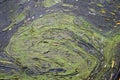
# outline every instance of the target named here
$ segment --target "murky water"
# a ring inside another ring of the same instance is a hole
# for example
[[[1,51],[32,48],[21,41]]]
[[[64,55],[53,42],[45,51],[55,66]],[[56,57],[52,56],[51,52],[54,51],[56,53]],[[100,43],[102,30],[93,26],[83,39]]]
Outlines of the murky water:
[[[118,0],[109,1],[109,0],[104,1],[102,0],[101,1],[95,0],[83,0],[85,1],[79,0],[62,0],[60,3],[59,0],[55,3],[49,4],[43,5],[43,3],[41,3],[45,0],[21,0],[22,1],[18,0],[19,1],[13,0],[10,1],[6,0],[1,0],[0,3],[0,60],[1,58],[0,67],[0,71],[3,72],[9,72],[9,74],[13,74],[17,72],[17,74],[21,73],[21,70],[25,71],[27,68],[26,66],[21,68],[21,66],[22,64],[17,63],[17,61],[18,60],[14,59],[14,56],[10,56],[10,54],[6,54],[5,47],[8,45],[11,38],[14,33],[15,32],[19,29],[18,28],[24,25],[28,25],[34,21],[35,20],[49,14],[56,12],[62,11],[67,14],[71,13],[75,16],[81,16],[87,21],[91,23],[91,24],[96,27],[92,27],[93,30],[101,35],[100,39],[98,39],[97,45],[99,45],[100,46],[99,40],[100,40],[104,39],[101,37],[105,37],[111,39],[111,42],[106,42],[106,44],[109,43],[107,47],[105,48],[107,50],[103,52],[102,51],[102,47],[100,47],[101,49],[97,51],[96,46],[95,48],[96,44],[94,46],[94,41],[91,45],[91,43],[87,43],[83,41],[78,41],[79,47],[84,47],[82,48],[86,51],[88,51],[90,47],[91,52],[88,52],[95,56],[99,61],[97,62],[101,61],[100,64],[96,65],[91,73],[87,79],[89,80],[93,80],[93,79],[97,80],[97,77],[103,75],[101,80],[115,80],[117,76],[120,71],[119,66],[120,68],[120,64],[119,57],[120,59],[119,52],[119,46],[120,22],[120,1]],[[67,71],[61,68],[52,69],[52,68],[47,71],[42,73],[47,73],[58,72],[62,72]],[[25,72],[28,74],[33,74],[34,72],[34,68],[32,73],[31,69],[29,70]],[[107,49],[108,48],[112,49],[112,52],[116,54],[114,54],[108,55],[106,53],[108,53],[111,51]],[[76,22],[77,25],[81,25],[81,24],[78,19]],[[101,54],[94,54],[97,52],[93,52],[91,51],[96,51]],[[114,56],[115,59],[112,59],[111,56]],[[73,76],[77,74],[78,73],[73,73]],[[104,58],[102,57],[106,57],[107,56],[107,58]],[[113,47],[110,47],[112,46],[113,44]],[[104,54],[106,54],[106,55],[104,56]],[[110,58],[110,59],[108,58],[109,56]],[[57,80],[57,79],[58,78],[54,79]],[[71,80],[73,80],[72,77]],[[106,59],[108,60],[103,60]]]

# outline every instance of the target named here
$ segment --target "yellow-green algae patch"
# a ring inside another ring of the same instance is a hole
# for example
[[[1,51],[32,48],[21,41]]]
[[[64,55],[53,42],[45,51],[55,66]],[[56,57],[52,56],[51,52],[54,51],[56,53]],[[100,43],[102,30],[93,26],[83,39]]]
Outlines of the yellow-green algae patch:
[[[43,16],[43,17],[33,21],[32,23],[26,26],[20,27],[16,33],[14,34],[9,43],[6,49],[7,53],[10,55],[20,63],[21,67],[25,67],[31,70],[35,74],[42,74],[42,77],[45,78],[51,77],[52,79],[69,80],[69,77],[73,76],[71,80],[78,79],[86,79],[94,68],[96,66],[98,59],[92,55],[83,47],[82,42],[80,46],[78,43],[83,40],[86,42],[84,43],[90,42],[89,38],[86,36],[91,36],[95,33],[92,32],[92,30],[89,30],[92,25],[88,23],[82,18],[81,17],[77,18],[76,17],[72,15],[68,15],[61,12],[57,12],[59,13],[54,13]],[[77,24],[76,20],[80,20],[81,22],[81,24]],[[95,39],[95,38],[99,38],[99,36],[95,36],[91,41]],[[93,45],[95,44],[93,41]],[[96,47],[99,45],[95,45]],[[87,34],[86,32],[87,30]]]
[[[43,3],[45,7],[50,7],[56,4],[61,2],[61,0],[44,0]]]

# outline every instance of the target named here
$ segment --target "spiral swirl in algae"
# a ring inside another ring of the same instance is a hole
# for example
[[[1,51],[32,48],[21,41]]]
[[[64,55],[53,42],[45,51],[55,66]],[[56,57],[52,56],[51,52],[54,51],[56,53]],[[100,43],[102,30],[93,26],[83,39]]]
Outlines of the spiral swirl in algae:
[[[15,31],[15,33],[11,39],[6,49],[7,53],[20,63],[21,64],[19,64],[26,74],[31,75],[41,75],[41,80],[47,79],[62,80],[76,80],[91,79],[96,76],[96,79],[100,77],[107,71],[109,66],[111,66],[111,62],[109,65],[109,60],[112,60],[111,59],[110,55],[109,58],[105,56],[109,55],[110,50],[106,49],[106,54],[103,54],[106,47],[105,47],[107,43],[105,42],[111,43],[110,47],[113,43],[111,42],[107,39],[94,30],[94,26],[89,23],[86,21],[81,17],[76,16],[72,14],[66,14],[62,12],[53,12],[55,13],[47,14],[40,18],[35,20],[28,25],[26,26],[20,27],[16,33]]]

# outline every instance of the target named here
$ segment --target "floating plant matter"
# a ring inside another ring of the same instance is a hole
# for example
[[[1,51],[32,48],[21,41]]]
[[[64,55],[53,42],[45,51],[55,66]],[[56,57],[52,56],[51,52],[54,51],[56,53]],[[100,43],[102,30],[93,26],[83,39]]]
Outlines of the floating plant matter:
[[[95,0],[96,1],[68,0],[23,0],[19,2],[19,6],[16,4],[19,9],[17,10],[10,10],[11,14],[10,16],[11,22],[9,26],[2,28],[0,36],[4,39],[0,39],[0,79],[4,80],[8,79],[13,80],[66,80],[116,80],[114,79],[120,70],[119,68],[120,58],[119,54],[120,50],[120,31],[119,27],[120,23],[119,21],[119,17],[117,17],[118,12],[119,4],[114,2],[114,7],[109,10],[108,6],[111,2],[110,0],[102,1],[104,0],[99,1]],[[4,45],[6,47],[3,47],[3,43]],[[0,3],[4,1],[2,0]]]
[[[112,66],[113,68],[114,64],[109,62],[112,58],[113,56],[106,57],[109,55],[113,55],[112,53],[110,54],[110,50],[113,45],[114,47],[114,41],[110,41],[106,38],[98,33],[91,28],[95,27],[86,21],[81,17],[75,17],[74,15],[70,14],[66,14],[62,12],[57,12],[55,13],[48,14],[40,18],[35,20],[28,25],[26,26],[20,27],[16,33],[14,34],[9,43],[6,49],[7,53],[20,63],[21,67],[25,67],[27,68],[25,72],[29,75],[34,74],[38,75],[39,74],[44,75],[41,77],[45,77],[49,75],[54,79],[54,78],[61,79],[69,79],[67,78],[71,77],[74,79],[79,78],[77,79],[82,79],[91,78],[94,74],[95,76],[94,70],[99,74],[100,78],[105,71],[109,69],[106,68]],[[107,43],[111,43],[108,45],[109,49],[106,50]],[[98,73],[100,70],[100,74]]]
[[[90,54],[91,53],[85,51],[85,49],[89,48],[90,44],[85,44],[88,43],[89,41],[89,36],[88,38],[86,37],[93,34],[92,32],[88,30],[88,33],[90,34],[86,34],[84,29],[85,27],[89,29],[90,26],[93,26],[86,22],[80,16],[81,21],[81,25],[78,26],[76,21],[77,18],[72,15],[68,15],[60,12],[56,13],[49,14],[41,18],[34,21],[30,24],[26,26],[20,27],[16,33],[14,34],[9,43],[6,50],[7,50],[8,54],[20,62],[22,67],[26,67],[32,71],[36,74],[45,74],[44,76],[47,74],[54,76],[59,76],[57,77],[64,76],[73,76],[77,77],[78,74],[80,79],[84,79],[87,78],[95,66],[97,62],[97,58],[96,58]],[[83,46],[84,43],[86,46],[85,45]]]

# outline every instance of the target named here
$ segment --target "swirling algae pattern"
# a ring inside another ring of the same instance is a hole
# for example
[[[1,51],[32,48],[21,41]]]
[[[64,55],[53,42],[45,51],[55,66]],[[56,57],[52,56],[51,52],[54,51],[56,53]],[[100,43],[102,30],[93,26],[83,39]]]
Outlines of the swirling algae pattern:
[[[115,25],[111,25],[111,28],[109,25],[101,26],[94,25],[88,22],[93,22],[88,20],[84,17],[85,12],[84,3],[84,1],[82,6],[82,1],[78,0],[74,0],[77,1],[74,3],[81,3],[81,7],[79,4],[78,6],[71,4],[73,0],[70,1],[70,4],[65,3],[64,0],[21,0],[19,4],[24,4],[24,6],[23,11],[18,14],[14,13],[15,14],[10,17],[12,18],[12,22],[8,27],[3,29],[2,31],[5,32],[10,31],[12,32],[19,24],[19,22],[23,24],[21,25],[13,35],[10,40],[9,43],[5,49],[6,53],[8,56],[13,58],[14,62],[3,60],[0,61],[1,65],[0,66],[2,66],[3,65],[6,69],[2,71],[7,71],[7,67],[8,68],[13,70],[14,75],[6,75],[0,73],[0,79],[5,80],[5,79],[16,80],[72,80],[115,80],[112,78],[114,78],[116,74],[119,67],[120,58],[119,54],[120,50],[120,40],[119,17],[116,17],[116,10],[119,9],[119,4],[117,7],[113,8],[112,12],[107,11],[102,4],[105,1],[101,0],[100,4],[93,1],[92,1],[88,4],[94,5],[98,5],[96,6],[101,8],[97,10],[92,8],[88,8],[88,15],[94,16],[96,17],[97,15],[106,16],[106,21],[114,20],[115,21]],[[73,13],[77,11],[78,11],[79,13],[79,7],[81,12],[83,11],[83,14],[79,15]],[[41,13],[38,9],[45,10],[46,13]],[[113,15],[115,19],[111,18],[110,14],[112,14]],[[109,3],[110,0],[105,0]],[[99,25],[99,21],[98,19],[97,24]],[[34,11],[34,9],[38,10],[39,11]],[[87,0],[85,2],[86,5]],[[16,72],[18,69],[18,73]],[[99,18],[94,18],[97,19]],[[111,29],[108,28],[110,27]]]
[[[96,80],[101,78],[105,72],[114,67],[113,61],[114,63],[115,61],[113,49],[117,44],[120,38],[120,36],[118,35],[114,37],[110,38],[107,38],[103,36],[93,29],[95,27],[81,17],[76,16],[72,14],[66,14],[62,12],[53,12],[55,13],[48,14],[40,18],[35,20],[28,25],[27,26],[25,25],[19,28],[17,32],[15,32],[15,33],[11,39],[6,49],[7,53],[20,63],[22,63],[19,65],[23,68],[26,68],[24,72],[30,75],[35,74],[39,75],[38,74],[42,75],[40,79],[48,79],[46,78],[53,79],[65,80],[67,79],[76,80],[91,79],[94,77]]]

